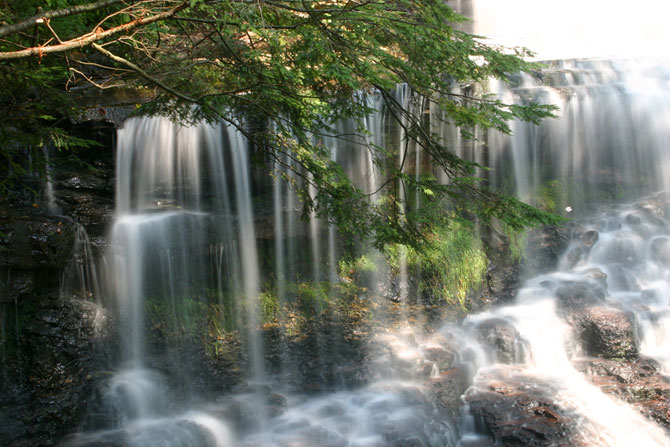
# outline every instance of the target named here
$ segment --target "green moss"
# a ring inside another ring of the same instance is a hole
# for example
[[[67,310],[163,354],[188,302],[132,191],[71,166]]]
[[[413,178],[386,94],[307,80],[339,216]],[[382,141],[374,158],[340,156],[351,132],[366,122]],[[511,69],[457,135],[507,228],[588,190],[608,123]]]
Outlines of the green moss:
[[[323,311],[328,305],[330,301],[330,292],[331,288],[329,283],[323,282],[302,282],[291,284],[288,292],[292,297],[298,307],[304,315],[317,315]]]
[[[556,212],[561,204],[564,202],[565,191],[565,187],[562,185],[560,180],[551,180],[544,183],[540,188],[538,192],[537,202],[540,209],[547,211]]]
[[[210,305],[210,309],[213,313],[212,319],[216,321],[217,326],[221,326],[222,330],[229,331],[234,331],[237,327],[237,316],[242,312],[238,308],[239,304],[235,293],[231,291],[225,291],[210,289],[207,290],[207,301]]]

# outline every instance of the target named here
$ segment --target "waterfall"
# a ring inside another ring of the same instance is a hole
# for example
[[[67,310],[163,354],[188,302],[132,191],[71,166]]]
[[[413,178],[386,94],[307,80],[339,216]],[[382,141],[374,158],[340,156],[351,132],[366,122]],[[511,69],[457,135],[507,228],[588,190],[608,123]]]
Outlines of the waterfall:
[[[591,231],[599,235],[597,242],[580,260],[574,262],[574,250],[580,248],[581,234],[573,241],[572,249],[565,252],[562,270],[532,278],[520,291],[515,304],[468,317],[465,327],[470,329],[471,344],[476,343],[477,327],[488,322],[502,320],[516,330],[527,351],[525,359],[516,359],[523,367],[512,369],[494,355],[473,363],[472,368],[476,373],[469,394],[474,395],[487,389],[492,383],[512,376],[529,383],[539,379],[541,386],[552,387],[552,398],[562,406],[580,415],[582,422],[576,429],[578,438],[594,446],[625,446],[637,443],[647,446],[664,446],[667,441],[667,433],[626,404],[604,394],[587,380],[572,364],[587,353],[567,349],[574,343],[574,329],[566,324],[566,314],[573,311],[564,300],[570,299],[570,288],[580,286],[592,291],[587,297],[597,301],[595,312],[622,316],[621,308],[635,321],[641,323],[641,354],[658,360],[667,374],[668,363],[667,348],[670,342],[668,335],[667,265],[657,255],[663,250],[650,248],[655,240],[661,246],[667,238],[667,224],[653,217],[638,205],[632,204],[592,217],[584,223],[584,233]],[[596,300],[599,293],[607,299]],[[605,278],[603,283],[593,278]]]
[[[153,445],[149,433],[162,430],[179,420],[188,421],[183,428],[171,434],[186,443],[210,435],[219,447],[229,445],[229,435],[224,423],[206,415],[181,415],[177,420],[165,419],[169,398],[165,394],[165,380],[158,371],[152,369],[154,350],[147,337],[147,319],[151,317],[160,321],[162,331],[178,333],[197,323],[211,289],[218,298],[219,312],[246,328],[251,372],[250,379],[258,383],[265,380],[262,343],[257,329],[260,280],[252,203],[248,145],[244,137],[232,126],[201,124],[180,127],[165,117],[129,119],[119,133],[117,163],[117,215],[110,234],[110,248],[106,256],[109,267],[106,296],[112,298],[118,312],[122,367],[109,381],[106,400],[123,425],[122,436],[132,445]],[[137,437],[129,434],[139,427],[147,433]],[[174,359],[176,363],[169,369],[179,374],[179,359]],[[86,444],[87,435],[77,441]],[[231,294],[235,299],[224,299]]]
[[[259,312],[263,293],[274,293],[282,310],[304,285],[314,295],[343,282],[337,264],[343,248],[335,227],[312,212],[300,221],[299,200],[290,183],[299,181],[300,168],[285,154],[271,162],[274,178],[258,181],[250,164],[251,146],[233,126],[204,124],[180,126],[163,117],[133,118],[119,131],[117,165],[117,212],[106,257],[107,285],[99,294],[116,308],[120,327],[120,367],[106,385],[108,408],[116,415],[107,430],[78,434],[73,445],[88,446],[114,439],[135,447],[151,447],[176,438],[175,445],[220,446],[350,445],[355,447],[409,445],[465,447],[487,444],[489,433],[481,399],[498,389],[535,393],[551,402],[536,410],[557,418],[572,416],[568,443],[601,447],[639,445],[662,447],[667,440],[667,432],[630,405],[611,397],[589,382],[582,366],[596,355],[584,338],[593,320],[603,316],[625,322],[634,341],[615,354],[634,359],[640,354],[659,365],[658,377],[670,375],[670,239],[666,173],[670,167],[670,67],[657,61],[597,60],[556,60],[534,75],[515,75],[510,87],[493,81],[486,88],[506,102],[521,104],[530,99],[558,106],[557,117],[539,125],[511,122],[512,135],[474,129],[476,140],[466,140],[435,107],[419,103],[404,85],[395,92],[395,99],[424,120],[457,155],[493,168],[479,173],[489,185],[537,206],[574,218],[569,244],[556,269],[530,277],[518,291],[516,302],[468,316],[461,326],[449,323],[434,332],[422,330],[423,320],[410,314],[407,304],[417,298],[410,284],[407,260],[401,250],[396,281],[403,322],[396,326],[374,312],[392,270],[368,244],[357,241],[357,254],[368,256],[376,266],[361,290],[372,310],[368,318],[376,331],[366,347],[370,366],[360,384],[310,395],[275,380],[265,353],[279,344],[283,355],[288,349],[287,339],[263,339],[262,324],[294,325],[301,317],[278,311],[268,323]],[[405,194],[403,184],[385,185],[377,147],[388,149],[395,167],[416,178],[431,173],[430,158],[417,146],[412,145],[379,94],[362,99],[375,111],[360,125],[347,121],[332,124],[337,134],[348,138],[320,137],[334,160],[373,203],[392,187],[404,201],[402,213],[421,207],[421,195]],[[151,338],[154,330],[169,338],[171,330],[186,340],[193,325],[208,324],[197,316],[215,306],[219,326],[239,333],[247,366],[246,387],[221,399],[210,395],[183,403],[169,394],[171,374],[185,366]],[[310,336],[315,361],[280,358],[276,375],[312,374],[320,378],[337,372],[326,369],[338,352],[335,330]],[[457,410],[439,400],[447,385],[464,388]],[[168,357],[169,366],[159,365],[161,356]],[[263,219],[270,220],[271,229],[263,228]]]
[[[48,146],[44,146],[43,151],[45,166],[46,175],[45,182],[44,194],[48,213],[52,215],[62,215],[62,210],[56,205],[56,199],[53,182],[53,173],[51,165],[50,160],[49,152],[50,150]]]
[[[548,119],[538,126],[526,123],[512,123],[512,137],[493,131],[488,133],[487,139],[493,171],[489,175],[490,183],[534,205],[562,213],[569,206],[576,214],[604,203],[611,203],[667,189],[666,169],[670,162],[668,149],[670,100],[667,90],[668,65],[637,61],[614,61],[569,60],[548,63],[548,67],[537,77],[526,75],[519,78],[511,89],[501,90],[498,83],[490,88],[506,101],[521,102],[527,98],[557,106],[557,119]]]

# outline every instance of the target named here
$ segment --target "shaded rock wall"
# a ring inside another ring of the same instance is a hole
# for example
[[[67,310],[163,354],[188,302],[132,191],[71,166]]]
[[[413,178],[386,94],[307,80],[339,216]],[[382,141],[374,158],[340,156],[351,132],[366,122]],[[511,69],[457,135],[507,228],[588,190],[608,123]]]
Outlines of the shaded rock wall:
[[[108,342],[112,339],[111,318],[103,308],[95,303],[65,297],[61,292],[61,279],[75,259],[75,243],[79,229],[83,227],[98,238],[102,238],[111,219],[113,208],[113,127],[103,124],[74,126],[77,136],[99,140],[103,146],[52,156],[52,178],[58,191],[56,203],[48,203],[44,180],[35,177],[31,186],[34,192],[20,191],[13,197],[0,200],[0,389],[0,446],[53,446],[66,434],[77,428],[87,410],[87,397],[102,378],[100,371],[109,370]]]

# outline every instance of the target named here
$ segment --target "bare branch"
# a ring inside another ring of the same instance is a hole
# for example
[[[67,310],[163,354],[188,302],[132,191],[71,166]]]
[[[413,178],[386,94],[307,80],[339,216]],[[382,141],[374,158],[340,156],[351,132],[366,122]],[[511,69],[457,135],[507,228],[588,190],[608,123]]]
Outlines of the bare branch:
[[[57,45],[32,47],[24,50],[9,52],[0,52],[0,60],[10,60],[30,57],[33,56],[42,56],[46,54],[63,52],[79,48],[83,48],[106,38],[123,32],[127,32],[139,27],[168,18],[180,11],[188,6],[188,2],[184,2],[175,7],[162,13],[147,17],[142,17],[122,25],[106,30],[98,28],[93,32],[84,35],[72,40]]]
[[[48,20],[45,20],[45,24],[48,28],[59,43],[63,43],[62,41],[55,31],[51,26],[49,22],[50,22],[50,19],[46,19]]]
[[[101,53],[110,59],[127,67],[134,71],[147,80],[155,84],[162,89],[181,99],[192,103],[196,103],[196,100],[168,86],[161,81],[151,76],[138,66],[135,64],[123,58],[112,53],[96,43],[91,43],[94,49]]]
[[[45,12],[45,13],[35,15],[27,19],[12,25],[7,25],[0,27],[0,37],[15,33],[41,23],[40,20],[44,20],[78,14],[103,8],[120,2],[123,0],[101,0],[95,3],[73,6],[57,10]]]
[[[123,85],[121,84],[115,84],[106,86],[102,84],[96,82],[82,72],[70,66],[69,70],[74,73],[78,74],[81,76],[88,82],[97,88],[102,90],[107,89],[120,87]]]

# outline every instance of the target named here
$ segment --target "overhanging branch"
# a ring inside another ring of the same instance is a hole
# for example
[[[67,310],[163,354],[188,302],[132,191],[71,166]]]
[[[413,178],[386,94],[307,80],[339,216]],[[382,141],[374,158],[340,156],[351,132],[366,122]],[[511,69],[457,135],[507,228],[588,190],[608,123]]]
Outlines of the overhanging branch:
[[[181,99],[192,103],[196,103],[196,100],[168,86],[161,81],[151,76],[135,64],[123,58],[112,53],[96,43],[92,43],[93,48],[115,62],[119,63],[134,71],[147,80],[155,84],[162,89]]]
[[[41,57],[46,54],[64,52],[85,47],[109,37],[155,22],[166,19],[174,15],[188,6],[188,2],[183,2],[173,8],[162,13],[147,17],[142,17],[122,25],[106,30],[98,28],[92,32],[75,39],[55,45],[39,46],[17,51],[9,52],[0,52],[0,61],[5,60],[11,60],[37,56]]]
[[[0,27],[0,37],[15,33],[31,27],[40,23],[40,20],[43,20],[68,16],[96,10],[121,2],[123,0],[101,0],[95,3],[72,6],[70,7],[38,14],[15,24]]]

